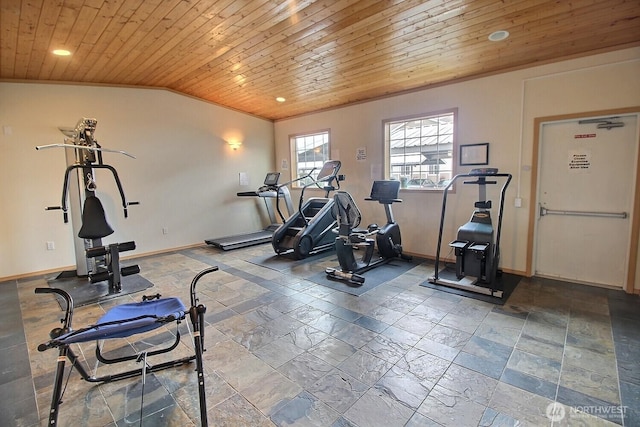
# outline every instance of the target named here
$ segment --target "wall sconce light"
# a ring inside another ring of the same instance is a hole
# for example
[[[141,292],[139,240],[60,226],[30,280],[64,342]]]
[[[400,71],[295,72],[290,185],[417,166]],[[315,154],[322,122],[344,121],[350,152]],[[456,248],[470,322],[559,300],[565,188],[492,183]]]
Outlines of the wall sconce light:
[[[237,150],[242,144],[242,142],[235,140],[228,140],[227,143],[233,150]]]

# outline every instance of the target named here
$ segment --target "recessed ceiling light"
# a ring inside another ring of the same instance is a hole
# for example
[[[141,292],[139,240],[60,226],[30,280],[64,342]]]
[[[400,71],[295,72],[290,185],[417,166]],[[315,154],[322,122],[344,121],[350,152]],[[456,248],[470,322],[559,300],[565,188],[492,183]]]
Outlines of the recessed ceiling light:
[[[286,101],[287,100],[283,97],[276,97],[276,101],[282,103]]]
[[[53,54],[57,56],[70,56],[71,54],[71,52],[67,50],[63,49],[56,49],[52,51]]]
[[[499,30],[492,33],[487,38],[491,41],[501,41],[507,39],[510,35],[508,31],[504,30]]]

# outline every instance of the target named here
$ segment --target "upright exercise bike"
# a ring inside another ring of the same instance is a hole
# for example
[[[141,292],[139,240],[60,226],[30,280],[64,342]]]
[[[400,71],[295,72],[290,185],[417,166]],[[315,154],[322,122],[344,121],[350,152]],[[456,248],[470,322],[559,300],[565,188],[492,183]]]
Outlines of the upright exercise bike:
[[[382,228],[373,223],[365,229],[356,229],[361,221],[361,214],[355,202],[349,193],[339,190],[334,196],[334,207],[338,223],[336,231],[338,235],[335,241],[335,246],[340,268],[327,268],[325,271],[328,277],[339,280],[343,280],[355,285],[362,285],[365,281],[365,277],[360,274],[388,262],[397,257],[408,260],[412,257],[403,254],[402,250],[400,229],[393,216],[391,205],[403,201],[398,196],[400,185],[399,181],[389,180],[385,181],[374,181],[370,196],[364,200],[371,201],[376,201],[384,206],[387,222]],[[361,260],[356,260],[354,253],[354,249],[364,249]],[[378,257],[374,258],[374,250],[377,245]]]

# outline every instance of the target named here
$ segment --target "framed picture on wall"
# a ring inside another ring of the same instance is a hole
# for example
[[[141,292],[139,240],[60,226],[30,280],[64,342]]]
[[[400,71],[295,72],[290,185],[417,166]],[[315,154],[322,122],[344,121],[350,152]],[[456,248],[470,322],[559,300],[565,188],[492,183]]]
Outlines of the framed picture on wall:
[[[476,144],[460,145],[460,150],[459,163],[461,166],[484,165],[488,165],[489,161],[489,143],[478,143]]]

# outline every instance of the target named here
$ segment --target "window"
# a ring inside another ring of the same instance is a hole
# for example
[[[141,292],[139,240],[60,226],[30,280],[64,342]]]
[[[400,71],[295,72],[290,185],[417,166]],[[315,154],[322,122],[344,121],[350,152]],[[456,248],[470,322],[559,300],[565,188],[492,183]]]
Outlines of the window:
[[[453,157],[456,148],[455,137],[457,109],[421,116],[402,119],[391,119],[384,122],[386,161],[386,174],[389,179],[400,180],[402,188],[443,189],[455,174]]]
[[[293,179],[297,179],[309,174],[313,170],[312,178],[315,178],[325,162],[330,159],[329,136],[329,130],[307,134],[295,135],[290,137],[291,145],[293,153],[292,170],[294,173]],[[308,179],[296,182],[294,185],[300,187],[307,183]]]

